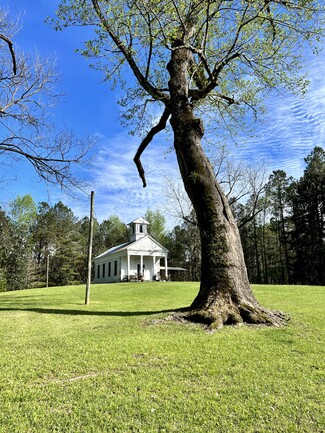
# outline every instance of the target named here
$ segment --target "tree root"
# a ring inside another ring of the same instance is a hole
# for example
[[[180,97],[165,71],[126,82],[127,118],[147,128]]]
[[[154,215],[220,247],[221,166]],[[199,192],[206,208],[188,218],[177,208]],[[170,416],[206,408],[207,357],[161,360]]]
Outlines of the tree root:
[[[211,330],[217,329],[221,329],[222,327],[232,325],[232,326],[245,324],[250,325],[256,325],[280,327],[286,325],[290,317],[286,314],[279,311],[266,309],[258,305],[246,304],[240,305],[225,305],[221,308],[214,307],[199,309],[189,309],[184,312],[179,312],[174,315],[174,320],[187,321],[200,324]]]

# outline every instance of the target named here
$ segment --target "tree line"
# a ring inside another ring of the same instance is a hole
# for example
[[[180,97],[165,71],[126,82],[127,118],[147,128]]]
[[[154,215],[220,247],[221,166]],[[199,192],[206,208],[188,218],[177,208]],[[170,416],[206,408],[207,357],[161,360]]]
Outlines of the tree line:
[[[325,151],[320,147],[315,147],[311,153],[305,158],[306,166],[303,176],[298,180],[288,177],[284,171],[280,170],[273,172],[265,186],[264,196],[260,198],[259,211],[252,220],[241,228],[241,236],[249,275],[251,283],[286,284],[302,284],[325,285]],[[245,210],[245,205],[238,205],[235,211],[238,215]]]
[[[306,166],[302,177],[298,180],[288,177],[284,171],[278,170],[273,172],[256,198],[256,192],[251,193],[245,203],[234,200],[232,205],[237,221],[244,221],[239,226],[250,283],[281,284],[304,284],[325,285],[325,150],[316,146],[311,153],[305,158]],[[29,288],[84,283],[87,275],[87,256],[89,225],[89,217],[77,218],[71,209],[65,205],[61,201],[52,206],[45,202],[36,205],[30,195],[18,197],[10,203],[7,213],[0,209],[0,291],[17,290]],[[193,211],[183,218],[183,222],[167,232],[165,216],[159,211],[148,209],[144,216],[149,223],[149,233],[169,250],[169,265],[187,269],[173,275],[174,279],[198,281],[201,275],[201,251],[200,238]],[[116,214],[99,223],[95,218],[94,225],[93,256],[97,255],[111,247],[128,241],[129,235],[127,226]],[[255,203],[252,216],[252,202]]]
[[[60,201],[51,207],[46,201],[36,205],[30,194],[17,198],[10,203],[8,213],[0,208],[0,291],[20,290],[30,288],[85,283],[87,276],[87,260],[89,229],[89,217],[77,218],[71,209]],[[129,241],[129,233],[127,225],[116,215],[112,215],[100,223],[94,219],[93,257],[112,247]],[[165,218],[160,212],[148,209],[144,217],[151,223],[151,234],[163,243],[163,234],[165,227]]]
[[[325,285],[325,151],[317,145],[305,159],[306,167],[302,176],[298,181],[289,176],[282,170],[273,171],[268,180],[261,188],[253,190],[245,202],[228,197],[238,224],[250,283],[277,284],[302,284]],[[200,280],[200,258],[201,251],[199,235],[195,222],[195,215],[191,212],[184,220],[182,224],[175,227],[170,233],[167,240],[167,246],[170,252],[168,260],[172,263],[176,263],[188,269],[187,278],[191,280]]]

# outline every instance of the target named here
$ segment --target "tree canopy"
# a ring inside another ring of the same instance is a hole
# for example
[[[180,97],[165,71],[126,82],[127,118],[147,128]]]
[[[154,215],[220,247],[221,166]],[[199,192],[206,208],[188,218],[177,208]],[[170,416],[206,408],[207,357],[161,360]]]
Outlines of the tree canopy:
[[[256,108],[258,94],[272,87],[285,87],[296,93],[304,91],[307,83],[301,69],[302,52],[310,45],[317,51],[320,37],[323,33],[324,17],[321,2],[313,0],[296,1],[268,0],[168,1],[148,1],[144,0],[111,2],[98,0],[64,0],[59,5],[57,28],[73,25],[84,25],[95,26],[95,36],[80,50],[85,56],[95,59],[94,67],[101,69],[107,78],[116,81],[119,76],[128,89],[125,98],[130,113],[129,120],[135,119],[134,110],[143,116],[143,110],[149,107],[152,100],[168,105],[170,98],[168,62],[172,52],[183,46],[191,52],[191,63],[186,80],[189,100],[201,110],[213,106],[214,120],[220,122],[226,112],[241,108]],[[135,81],[122,75],[125,65],[133,71]]]

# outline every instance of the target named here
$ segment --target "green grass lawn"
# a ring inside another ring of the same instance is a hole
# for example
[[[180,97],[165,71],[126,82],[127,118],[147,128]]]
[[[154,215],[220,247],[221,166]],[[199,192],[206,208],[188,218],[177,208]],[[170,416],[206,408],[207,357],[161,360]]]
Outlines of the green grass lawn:
[[[305,432],[320,433],[325,431],[324,406],[324,368],[325,288],[294,286],[254,286],[254,292],[263,305],[290,313],[291,319],[287,327],[278,329],[257,327],[224,328],[216,333],[208,333],[197,325],[158,320],[170,310],[188,305],[198,290],[198,283],[131,283],[91,286],[91,305],[83,306],[85,286],[75,286],[0,293],[0,433],[55,432],[122,432],[157,433],[161,432],[202,433]]]

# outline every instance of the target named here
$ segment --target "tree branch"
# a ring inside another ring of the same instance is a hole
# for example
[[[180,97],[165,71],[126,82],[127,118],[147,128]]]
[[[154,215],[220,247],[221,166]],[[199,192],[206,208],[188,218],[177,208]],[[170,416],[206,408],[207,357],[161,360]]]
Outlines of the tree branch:
[[[247,216],[241,220],[237,222],[238,228],[241,229],[243,227],[255,218],[259,213],[263,211],[263,209],[254,210],[256,209],[254,209],[251,214]]]
[[[159,100],[167,102],[169,98],[168,95],[160,91],[149,82],[141,72],[132,55],[124,44],[113,30],[108,21],[105,17],[99,5],[98,0],[91,0],[95,11],[101,23],[113,41],[120,52],[121,52],[131,68],[140,85],[156,100]]]
[[[134,161],[138,170],[139,175],[143,183],[143,187],[146,187],[146,183],[145,174],[140,158],[143,152],[152,140],[155,135],[164,129],[165,129],[167,121],[169,117],[170,113],[168,108],[165,109],[157,125],[153,126],[141,143],[138,149],[134,158]]]
[[[13,72],[15,76],[17,72],[17,68],[16,59],[15,53],[13,49],[13,44],[10,39],[8,39],[5,35],[1,34],[0,35],[0,39],[4,40],[8,45],[12,57],[13,71]]]

